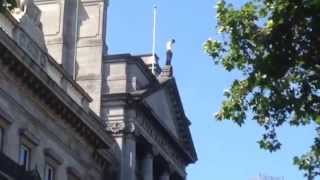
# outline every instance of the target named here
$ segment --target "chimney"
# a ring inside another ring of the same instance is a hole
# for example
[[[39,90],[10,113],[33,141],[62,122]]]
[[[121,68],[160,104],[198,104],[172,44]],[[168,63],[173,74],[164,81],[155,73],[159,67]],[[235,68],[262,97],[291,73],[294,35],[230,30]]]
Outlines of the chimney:
[[[159,57],[155,54],[154,56],[151,54],[148,54],[144,55],[139,55],[139,56],[144,62],[148,67],[151,72],[156,76],[157,76],[161,73],[161,69],[158,62],[159,61]]]

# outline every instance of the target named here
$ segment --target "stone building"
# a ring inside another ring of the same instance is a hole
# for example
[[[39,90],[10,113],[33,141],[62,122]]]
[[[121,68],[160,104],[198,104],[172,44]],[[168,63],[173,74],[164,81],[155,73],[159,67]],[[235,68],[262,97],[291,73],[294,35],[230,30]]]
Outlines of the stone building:
[[[11,12],[0,13],[0,180],[30,180],[34,179],[53,180],[183,180],[187,178],[186,167],[197,160],[196,154],[189,129],[190,123],[184,112],[179,93],[170,65],[161,68],[158,63],[158,58],[149,54],[136,56],[129,54],[108,55],[105,40],[108,1],[98,0],[30,0],[24,5],[20,5]]]

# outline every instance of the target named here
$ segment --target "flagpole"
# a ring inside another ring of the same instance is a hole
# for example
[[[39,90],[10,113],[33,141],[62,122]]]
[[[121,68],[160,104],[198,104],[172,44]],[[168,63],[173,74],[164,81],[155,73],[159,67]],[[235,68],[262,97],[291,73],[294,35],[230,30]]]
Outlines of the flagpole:
[[[153,7],[153,31],[152,46],[152,55],[154,62],[152,64],[152,73],[155,74],[155,65],[156,59],[155,55],[156,43],[156,31],[157,15],[157,7],[155,4]]]
[[[76,71],[77,51],[78,35],[79,31],[78,28],[79,23],[78,25],[79,8],[79,2],[80,4],[79,0],[76,0],[76,10],[75,25],[75,35],[74,40],[75,42],[74,47],[74,51],[73,66],[73,72],[72,76],[73,80],[76,80]]]

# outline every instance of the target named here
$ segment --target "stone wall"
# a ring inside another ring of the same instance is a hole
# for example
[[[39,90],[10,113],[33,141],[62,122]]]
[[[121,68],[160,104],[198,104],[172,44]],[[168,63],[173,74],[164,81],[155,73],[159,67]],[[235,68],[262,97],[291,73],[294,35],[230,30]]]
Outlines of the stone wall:
[[[49,152],[53,152],[50,154],[58,161],[58,165],[56,168],[56,173],[57,179],[62,180],[67,179],[67,171],[71,169],[77,170],[79,177],[95,177],[92,179],[101,179],[103,173],[103,169],[96,161],[93,156],[94,152],[94,148],[80,136],[76,132],[73,128],[63,122],[61,117],[58,116],[45,106],[38,98],[34,96],[22,82],[17,80],[12,77],[0,67],[0,82],[1,86],[0,91],[0,121],[5,122],[5,128],[4,148],[3,150],[5,154],[18,163],[20,144],[26,139],[31,142],[31,168],[37,167],[42,178],[43,176],[45,162]]]

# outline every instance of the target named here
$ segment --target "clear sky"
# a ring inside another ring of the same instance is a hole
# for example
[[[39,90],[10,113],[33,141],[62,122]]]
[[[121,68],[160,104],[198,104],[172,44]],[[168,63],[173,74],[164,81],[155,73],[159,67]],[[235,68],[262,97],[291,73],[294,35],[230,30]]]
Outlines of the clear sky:
[[[313,141],[314,131],[311,127],[295,129],[286,127],[282,128],[279,133],[283,146],[282,150],[273,154],[260,150],[256,142],[260,137],[263,130],[250,120],[241,128],[230,122],[217,122],[212,115],[218,110],[223,98],[223,90],[228,88],[234,78],[241,78],[239,74],[225,72],[220,66],[215,66],[210,58],[203,51],[202,46],[204,41],[210,37],[217,37],[215,26],[215,0],[160,0],[156,1],[150,0],[140,0],[136,1],[128,0],[110,0],[108,16],[108,40],[110,54],[125,53],[140,54],[151,53],[152,47],[152,17],[153,3],[158,5],[157,44],[156,52],[161,59],[159,63],[164,64],[165,44],[169,38],[176,38],[176,43],[173,62],[175,79],[176,78],[186,113],[192,122],[191,129],[199,160],[188,168],[188,180],[249,180],[261,173],[274,176],[283,176],[285,180],[304,180],[302,174],[292,163],[293,156],[301,154],[306,151]],[[237,5],[241,5],[244,0],[233,0]]]

